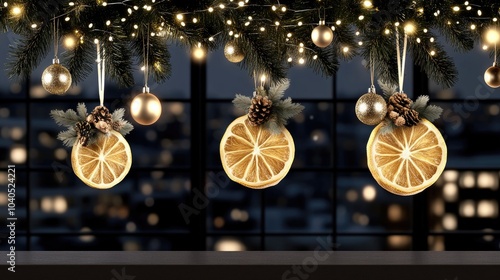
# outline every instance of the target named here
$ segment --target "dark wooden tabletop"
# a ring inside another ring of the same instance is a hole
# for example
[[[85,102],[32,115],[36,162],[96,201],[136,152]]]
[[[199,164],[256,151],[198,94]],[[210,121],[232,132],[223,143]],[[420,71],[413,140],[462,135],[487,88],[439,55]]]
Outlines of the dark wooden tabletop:
[[[400,280],[411,279],[440,280],[491,279],[500,280],[500,252],[368,252],[322,251],[282,252],[87,252],[16,252],[15,273],[7,270],[10,266],[8,256],[2,252],[0,256],[0,279],[51,279],[129,280],[152,279],[288,279],[292,280],[317,279],[396,279]]]

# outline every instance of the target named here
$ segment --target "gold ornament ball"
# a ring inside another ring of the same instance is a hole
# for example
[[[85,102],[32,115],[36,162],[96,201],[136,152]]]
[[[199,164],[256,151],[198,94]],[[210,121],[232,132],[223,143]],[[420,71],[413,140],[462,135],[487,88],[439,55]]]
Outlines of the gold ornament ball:
[[[387,106],[386,102],[383,97],[375,93],[371,92],[367,93],[360,97],[356,104],[355,111],[358,118],[361,122],[367,125],[376,125],[382,122],[385,117],[387,113]]]
[[[333,39],[333,32],[331,28],[327,26],[323,25],[318,25],[320,26],[315,27],[312,32],[311,35],[312,40],[315,45],[321,48],[324,48],[328,46],[332,43]]]
[[[67,68],[58,63],[54,63],[45,69],[42,75],[41,79],[43,88],[48,92],[52,94],[61,95],[68,91],[71,86],[72,82],[72,78],[70,73]]]
[[[156,122],[160,118],[162,111],[162,105],[158,98],[154,95],[150,93],[141,93],[134,98],[131,104],[131,114],[134,120],[138,123],[142,125],[150,125]]]
[[[245,56],[238,45],[233,41],[230,41],[225,45],[224,50],[224,54],[227,59],[231,62],[234,63],[238,63],[242,61],[245,57]]]
[[[484,79],[487,85],[493,88],[497,88],[500,87],[500,67],[499,67],[495,65],[493,66],[488,68],[486,71],[484,75]]]

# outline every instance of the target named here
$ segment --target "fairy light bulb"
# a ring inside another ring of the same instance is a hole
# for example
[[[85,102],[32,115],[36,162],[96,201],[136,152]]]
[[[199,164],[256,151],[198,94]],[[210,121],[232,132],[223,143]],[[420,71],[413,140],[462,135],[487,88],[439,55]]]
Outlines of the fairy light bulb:
[[[369,8],[373,7],[373,3],[370,1],[365,1],[364,0],[363,5],[365,8]]]
[[[65,48],[71,50],[75,48],[77,43],[77,39],[72,35],[66,35],[63,40],[63,44]]]
[[[409,23],[404,26],[404,30],[406,34],[414,34],[416,30],[416,26],[412,23]]]
[[[486,33],[486,41],[491,44],[495,44],[499,42],[500,36],[499,32],[495,29],[494,28],[490,28]]]
[[[10,11],[11,15],[15,17],[17,17],[21,16],[24,10],[22,6],[16,5],[17,6],[12,6],[11,10]]]

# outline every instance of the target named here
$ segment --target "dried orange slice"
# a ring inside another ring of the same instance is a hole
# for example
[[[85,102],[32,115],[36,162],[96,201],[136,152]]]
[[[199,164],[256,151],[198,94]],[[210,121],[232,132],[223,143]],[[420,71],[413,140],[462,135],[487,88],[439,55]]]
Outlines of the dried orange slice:
[[[73,148],[71,158],[73,170],[76,175],[88,186],[99,189],[107,189],[111,188],[123,180],[130,170],[132,162],[132,156],[130,146],[121,134],[113,130],[107,135],[100,133],[96,142],[85,147],[80,144],[76,144]]]
[[[410,127],[398,127],[391,132],[383,135],[380,130],[384,124],[379,124],[372,132],[367,145],[367,161],[369,169],[375,179],[383,188],[392,193],[404,196],[417,194],[436,182],[444,170],[447,160],[447,146],[439,130],[428,120],[422,119],[418,125]]]
[[[232,122],[228,127],[220,143],[220,154],[223,167],[227,175],[234,181],[249,188],[260,189],[270,187],[279,183],[286,175],[289,171],[294,160],[295,150],[293,139],[288,130],[285,127],[280,134],[273,134],[262,126],[251,126],[246,115]]]

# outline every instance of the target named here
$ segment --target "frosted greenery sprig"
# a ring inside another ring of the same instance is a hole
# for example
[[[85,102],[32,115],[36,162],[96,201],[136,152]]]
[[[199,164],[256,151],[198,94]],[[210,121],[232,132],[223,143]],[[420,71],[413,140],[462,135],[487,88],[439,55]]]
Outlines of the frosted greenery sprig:
[[[268,121],[262,124],[273,133],[277,134],[281,133],[283,127],[287,124],[289,119],[292,118],[304,110],[304,106],[297,103],[293,103],[290,97],[283,99],[285,92],[290,87],[290,81],[286,79],[281,82],[278,82],[272,85],[268,90],[263,87],[258,87],[254,93],[255,96],[260,95],[264,97],[268,97],[272,104],[271,115]],[[238,93],[233,101],[234,106],[247,113],[252,103],[252,98],[239,94]]]
[[[78,133],[77,124],[87,122],[88,113],[86,105],[83,103],[78,103],[76,111],[69,109],[65,111],[61,110],[52,110],[50,113],[51,116],[58,125],[66,128],[66,130],[60,132],[57,138],[62,141],[65,146],[71,147],[80,142],[82,136]],[[130,133],[134,128],[132,124],[123,119],[125,111],[125,109],[121,108],[114,111],[112,115],[112,128],[124,136]],[[84,145],[92,145],[97,139],[98,133],[103,133],[93,125],[89,125],[90,129],[87,142],[86,140]]]

